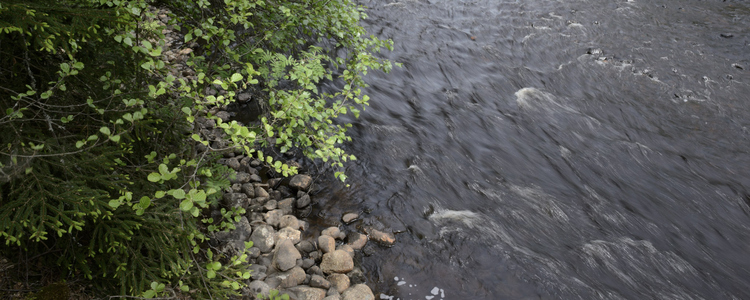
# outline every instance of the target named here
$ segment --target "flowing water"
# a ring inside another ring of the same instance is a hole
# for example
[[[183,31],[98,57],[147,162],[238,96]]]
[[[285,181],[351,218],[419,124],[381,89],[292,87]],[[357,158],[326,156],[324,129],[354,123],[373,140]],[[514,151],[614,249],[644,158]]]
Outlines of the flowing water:
[[[379,299],[750,299],[750,4],[744,1],[652,0],[515,0],[363,0],[370,17],[364,24],[374,35],[395,40],[396,50],[381,55],[404,65],[389,74],[369,73],[371,104],[349,131],[355,142],[345,147],[360,158],[348,167],[350,188],[330,182],[327,194],[319,194],[321,222],[334,224],[344,211],[361,211],[364,218],[349,229],[369,225],[397,232],[397,244],[390,248],[369,248],[361,263]]]

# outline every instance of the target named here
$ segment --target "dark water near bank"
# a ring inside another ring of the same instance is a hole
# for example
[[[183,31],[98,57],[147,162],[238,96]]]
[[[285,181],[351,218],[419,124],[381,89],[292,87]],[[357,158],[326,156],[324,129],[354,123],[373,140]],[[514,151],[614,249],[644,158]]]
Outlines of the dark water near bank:
[[[389,74],[369,74],[371,105],[350,131],[355,142],[346,148],[360,159],[349,166],[349,189],[330,182],[331,194],[320,195],[323,222],[338,220],[344,211],[365,211],[365,220],[351,227],[370,224],[399,232],[397,245],[388,249],[374,248],[375,254],[361,261],[376,292],[398,299],[750,299],[750,18],[750,3],[740,1],[654,0],[583,1],[525,0],[364,0],[370,19],[364,23],[372,34],[395,40],[396,50],[382,55],[405,66]]]

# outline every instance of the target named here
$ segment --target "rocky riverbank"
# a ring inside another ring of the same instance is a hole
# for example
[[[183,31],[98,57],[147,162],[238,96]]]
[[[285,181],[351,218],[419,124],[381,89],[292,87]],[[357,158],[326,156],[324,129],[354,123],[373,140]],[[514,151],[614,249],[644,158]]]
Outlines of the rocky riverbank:
[[[278,290],[294,299],[307,300],[364,300],[375,299],[372,290],[366,285],[364,273],[354,263],[355,252],[361,251],[370,240],[384,246],[391,246],[395,241],[394,234],[367,227],[354,232],[345,232],[336,226],[313,232],[305,219],[315,206],[314,195],[309,194],[314,183],[312,176],[300,174],[287,178],[268,178],[264,163],[249,156],[226,149],[219,162],[234,170],[237,174],[231,181],[232,187],[223,192],[221,204],[212,211],[211,216],[215,221],[223,218],[221,209],[243,208],[246,212],[232,230],[216,232],[211,236],[210,246],[229,257],[245,251],[245,242],[252,241],[247,266],[252,272],[246,288],[242,290],[243,298],[254,299],[259,294],[267,297],[272,288]],[[193,79],[195,72],[185,62],[195,45],[182,45],[182,35],[168,28],[164,32],[166,49],[162,58],[175,67],[169,71],[175,77]],[[197,143],[197,152],[201,152],[224,148],[224,132],[211,120],[199,117],[195,121],[196,130],[206,140],[213,141],[210,148]],[[215,106],[210,112],[224,121],[231,121],[232,114]],[[354,213],[347,213],[342,216],[341,226],[357,221],[360,215]],[[158,13],[160,24],[166,24],[169,20],[166,10]],[[239,93],[238,100],[242,102],[253,101],[250,93]],[[218,88],[207,93],[226,93]]]

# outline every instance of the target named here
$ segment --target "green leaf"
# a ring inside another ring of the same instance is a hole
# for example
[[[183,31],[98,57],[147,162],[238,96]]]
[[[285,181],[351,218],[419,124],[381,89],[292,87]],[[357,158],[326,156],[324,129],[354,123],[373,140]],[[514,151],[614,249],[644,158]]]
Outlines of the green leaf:
[[[231,81],[234,82],[235,82],[239,81],[243,79],[243,76],[242,75],[238,73],[234,73],[231,77]]]
[[[85,144],[85,142],[83,141],[77,141],[76,144],[76,148],[80,148],[84,146]]]
[[[216,272],[212,270],[208,270],[207,273],[207,278],[211,279],[216,277]]]
[[[139,203],[140,207],[144,209],[148,208],[149,207],[151,203],[151,199],[149,197],[145,196],[144,196],[140,199]]]
[[[111,135],[110,129],[107,127],[101,127],[99,131],[105,135],[109,136],[110,135]]]
[[[180,189],[176,189],[174,190],[173,191],[172,196],[177,199],[183,199],[185,198],[185,194],[184,190]]]
[[[158,198],[163,198],[166,194],[166,192],[162,191],[156,191],[155,193],[155,197]],[[154,172],[153,174],[155,174]]]
[[[159,182],[162,178],[160,174],[154,172],[149,174],[147,179],[151,182]]]
[[[120,135],[113,135],[115,136],[110,136],[109,139],[116,143],[118,143],[120,139]]]
[[[189,199],[184,199],[180,204],[180,209],[183,211],[188,211],[193,208],[193,202]]]

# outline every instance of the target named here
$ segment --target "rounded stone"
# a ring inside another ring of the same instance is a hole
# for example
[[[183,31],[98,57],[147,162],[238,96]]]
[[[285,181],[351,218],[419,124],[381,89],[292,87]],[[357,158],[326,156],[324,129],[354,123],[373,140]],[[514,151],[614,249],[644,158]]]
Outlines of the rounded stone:
[[[320,267],[323,271],[323,272],[328,274],[335,273],[346,273],[351,271],[354,267],[352,256],[344,250],[336,250],[329,253],[324,254]]]
[[[375,298],[371,290],[367,285],[361,284],[357,284],[352,286],[346,290],[342,293],[342,300],[374,300]]]
[[[334,238],[331,237],[326,235],[322,235],[318,237],[318,247],[324,252],[322,253],[327,253],[331,252],[335,250],[335,242]]]

